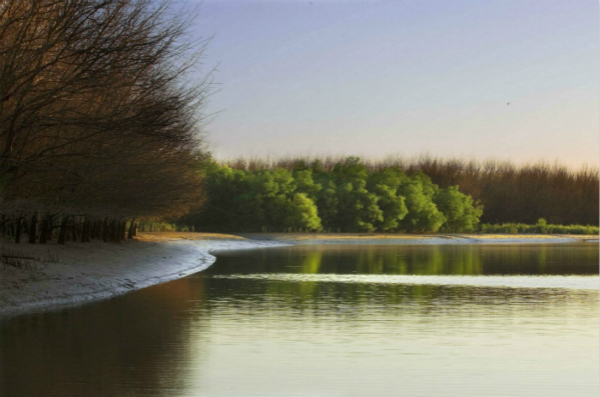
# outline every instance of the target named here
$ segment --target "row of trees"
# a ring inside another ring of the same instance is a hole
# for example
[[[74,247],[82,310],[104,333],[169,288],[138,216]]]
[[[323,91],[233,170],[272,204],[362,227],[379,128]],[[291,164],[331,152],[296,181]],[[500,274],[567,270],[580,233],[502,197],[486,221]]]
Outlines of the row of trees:
[[[3,234],[10,234],[17,239],[22,229],[29,234],[29,240],[43,242],[49,237],[66,234],[67,227],[86,236],[92,225],[120,237],[125,219],[181,215],[201,201],[201,171],[205,156],[202,144],[200,112],[210,86],[207,80],[191,84],[189,77],[197,65],[204,43],[191,41],[187,36],[190,17],[174,9],[165,1],[142,0],[2,0],[0,7],[0,226]]]
[[[199,211],[183,218],[180,222],[195,226],[195,230],[241,232],[282,231],[383,232],[435,232],[439,230],[454,232],[474,230],[482,213],[482,207],[470,197],[460,192],[456,185],[441,189],[422,173],[416,173],[409,178],[399,167],[387,167],[371,171],[355,157],[349,157],[327,171],[317,164],[298,163],[292,170],[281,168],[254,170],[237,170],[214,163],[208,168],[205,181],[206,201]]]
[[[63,244],[67,241],[79,241],[84,243],[89,242],[93,239],[102,240],[106,242],[119,242],[137,236],[138,224],[135,219],[130,222],[123,220],[109,219],[108,217],[103,220],[92,220],[88,215],[74,215],[58,217],[47,215],[40,220],[35,212],[31,217],[17,216],[11,220],[2,219],[0,226],[0,233],[1,237],[11,236],[16,243],[20,243],[23,235],[27,234],[27,242],[31,244],[39,243],[45,244],[56,238],[58,244]]]
[[[446,160],[426,157],[412,159],[392,158],[362,162],[370,172],[392,167],[398,167],[408,175],[414,175],[420,172],[424,173],[436,184],[442,188],[459,185],[461,191],[482,204],[486,208],[480,220],[485,223],[513,223],[534,224],[542,217],[552,224],[560,224],[599,225],[599,171],[597,167],[583,167],[578,170],[572,170],[559,164],[544,163],[516,165],[509,162],[491,161],[478,162],[455,159]],[[300,158],[258,159],[236,159],[225,162],[233,169],[246,170],[272,170],[278,168],[293,170],[299,165],[311,164],[326,170],[331,170],[344,159],[326,157],[315,159]]]

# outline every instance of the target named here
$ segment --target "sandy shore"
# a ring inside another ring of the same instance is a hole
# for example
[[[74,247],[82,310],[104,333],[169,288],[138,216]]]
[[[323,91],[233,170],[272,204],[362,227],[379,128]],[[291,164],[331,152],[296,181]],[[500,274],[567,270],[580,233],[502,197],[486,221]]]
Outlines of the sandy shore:
[[[74,305],[107,298],[152,285],[180,278],[203,270],[215,262],[215,257],[209,253],[216,250],[245,249],[286,245],[280,242],[254,241],[235,236],[194,234],[194,238],[181,238],[166,233],[143,236],[135,240],[114,244],[95,241],[86,244],[74,243],[61,246],[53,244],[39,245],[3,243],[2,252],[15,256],[34,257],[34,260],[22,260],[28,269],[21,269],[7,265],[0,265],[0,316]]]
[[[4,255],[31,257],[22,261],[26,268],[21,269],[7,265],[0,265],[0,316],[72,305],[107,298],[152,285],[183,277],[205,269],[214,263],[215,258],[210,251],[246,249],[302,244],[440,244],[523,243],[562,243],[582,241],[598,241],[598,236],[524,235],[414,235],[368,234],[246,234],[234,235],[199,233],[143,233],[135,240],[113,245],[96,241],[89,243],[69,243],[65,246],[17,244],[3,242],[2,251]]]

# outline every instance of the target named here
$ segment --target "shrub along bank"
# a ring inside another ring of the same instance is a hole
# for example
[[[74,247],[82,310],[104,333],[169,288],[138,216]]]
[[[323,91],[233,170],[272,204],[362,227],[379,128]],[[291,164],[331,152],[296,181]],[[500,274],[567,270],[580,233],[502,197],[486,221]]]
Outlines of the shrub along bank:
[[[598,235],[600,231],[599,226],[569,225],[565,225],[547,224],[546,220],[541,217],[536,224],[532,225],[520,223],[488,224],[481,224],[478,228],[480,233],[492,234],[496,233],[503,234],[564,234],[587,235]]]
[[[441,189],[426,175],[418,172],[409,177],[398,167],[386,167],[370,170],[355,157],[349,157],[328,170],[321,167],[318,162],[311,164],[299,163],[292,169],[281,168],[253,170],[238,170],[213,162],[206,171],[204,191],[207,198],[199,210],[178,221],[191,226],[197,231],[226,232],[271,232],[294,231],[361,232],[400,232],[423,233],[442,231],[447,232],[475,232],[484,208],[469,196],[460,192],[458,185]]]

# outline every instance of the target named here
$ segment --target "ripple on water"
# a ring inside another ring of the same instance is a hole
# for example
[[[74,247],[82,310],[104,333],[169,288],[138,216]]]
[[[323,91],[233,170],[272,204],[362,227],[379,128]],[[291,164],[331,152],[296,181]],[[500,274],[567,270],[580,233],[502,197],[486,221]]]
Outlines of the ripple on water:
[[[556,276],[552,275],[542,276],[509,275],[505,276],[453,276],[391,275],[368,275],[330,274],[301,274],[279,273],[269,273],[267,274],[249,274],[213,275],[212,278],[225,279],[237,279],[288,282],[324,282],[347,283],[382,284],[438,285],[447,286],[455,285],[460,286],[494,287],[505,288],[551,288],[572,289],[599,290],[599,276],[580,276],[576,275],[564,276]]]

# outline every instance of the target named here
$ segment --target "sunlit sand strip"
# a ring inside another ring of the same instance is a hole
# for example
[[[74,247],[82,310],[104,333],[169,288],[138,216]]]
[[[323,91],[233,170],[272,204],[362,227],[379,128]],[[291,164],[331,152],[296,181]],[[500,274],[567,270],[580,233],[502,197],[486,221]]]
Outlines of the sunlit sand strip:
[[[497,287],[507,288],[551,288],[599,290],[599,276],[475,276],[432,276],[410,275],[350,275],[328,274],[283,274],[259,274],[237,275],[216,275],[212,278],[294,282],[326,282],[349,283],[382,284],[395,284],[457,286]]]
[[[508,244],[531,243],[552,243],[591,242],[598,242],[598,236],[592,235],[561,235],[523,234],[417,234],[379,233],[241,233],[236,235],[251,240],[279,241],[292,244],[320,244],[324,245],[337,244],[381,244],[386,245],[390,244],[427,245],[468,244]]]
[[[319,234],[320,233],[308,234],[291,234],[265,233],[265,235],[271,235],[274,239],[289,240],[358,240],[356,239],[365,240],[384,240],[386,239],[401,240],[430,239],[438,237],[438,236],[419,235],[381,234],[365,234],[343,233]],[[258,234],[248,234],[249,237],[258,237]]]
[[[219,233],[184,232],[140,232],[137,239],[143,241],[147,241],[160,242],[172,240],[246,240],[246,238],[235,235]]]

